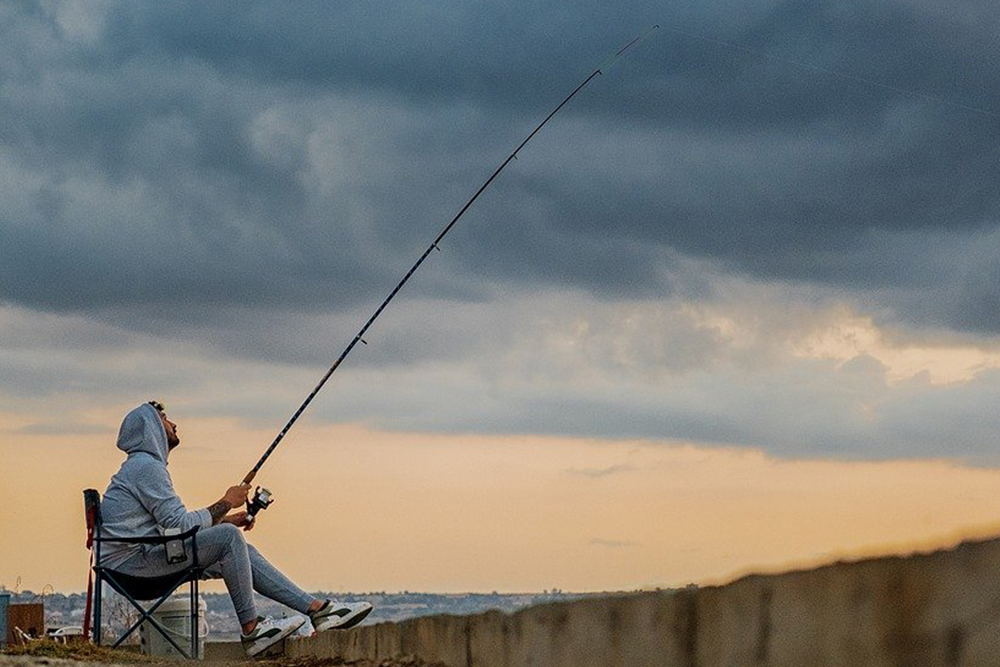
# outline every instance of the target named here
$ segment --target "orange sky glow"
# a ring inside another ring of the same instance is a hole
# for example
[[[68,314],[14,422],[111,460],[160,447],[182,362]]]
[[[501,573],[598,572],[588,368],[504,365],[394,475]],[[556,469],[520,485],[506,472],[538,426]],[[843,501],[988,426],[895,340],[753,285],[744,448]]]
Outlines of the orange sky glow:
[[[754,450],[707,448],[680,443],[539,437],[432,435],[378,432],[356,425],[318,426],[305,421],[278,451],[257,480],[273,490],[276,500],[249,539],[305,588],[341,591],[465,591],[616,590],[718,582],[745,571],[774,570],[853,557],[951,545],[963,537],[988,535],[1000,528],[996,508],[1000,503],[1000,470],[962,468],[944,461],[842,462],[776,460]],[[102,490],[122,459],[109,435],[64,436],[22,434],[6,441],[0,484],[5,497],[0,509],[0,584],[38,590],[49,584],[59,591],[83,590],[87,579],[81,490],[91,485]],[[249,430],[233,420],[189,419],[174,410],[184,440],[169,466],[179,492],[190,508],[208,505],[248,469],[271,433]],[[7,413],[3,426],[17,427],[17,417]],[[92,418],[117,419],[109,412]]]

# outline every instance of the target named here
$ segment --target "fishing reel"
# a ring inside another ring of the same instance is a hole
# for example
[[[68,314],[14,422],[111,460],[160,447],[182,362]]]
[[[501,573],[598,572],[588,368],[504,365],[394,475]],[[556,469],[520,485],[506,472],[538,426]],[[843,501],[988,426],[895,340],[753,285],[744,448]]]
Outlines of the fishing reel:
[[[257,513],[266,509],[273,501],[271,493],[268,489],[258,486],[255,491],[253,498],[246,502],[246,509],[249,521],[253,522]]]

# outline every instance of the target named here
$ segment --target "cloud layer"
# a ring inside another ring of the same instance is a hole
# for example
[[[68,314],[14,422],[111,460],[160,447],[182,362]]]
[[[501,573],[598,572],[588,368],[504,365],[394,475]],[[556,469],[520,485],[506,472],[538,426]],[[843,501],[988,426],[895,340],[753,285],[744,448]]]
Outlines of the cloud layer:
[[[951,456],[986,461],[996,445],[989,413],[1000,384],[992,368],[1000,319],[999,245],[995,126],[1000,109],[993,37],[1000,11],[984,2],[949,11],[915,0],[877,4],[800,2],[688,4],[525,3],[486,5],[448,0],[435,3],[210,3],[15,3],[0,9],[0,303],[4,402],[19,409],[71,390],[122,402],[130,391],[173,387],[221,414],[277,418],[296,400],[267,382],[317,376],[427,244],[524,134],[598,62],[652,22],[665,26],[580,95],[490,189],[387,313],[318,415],[399,429],[685,439],[760,447],[789,456]],[[897,352],[920,343],[925,359],[907,376],[865,348],[844,357],[801,354],[803,340],[860,317]],[[934,366],[933,349],[976,349],[981,366],[937,384],[917,371]],[[249,380],[231,400],[215,397],[241,364]],[[139,359],[162,359],[155,371],[136,367]],[[192,380],[210,365],[214,380]]]

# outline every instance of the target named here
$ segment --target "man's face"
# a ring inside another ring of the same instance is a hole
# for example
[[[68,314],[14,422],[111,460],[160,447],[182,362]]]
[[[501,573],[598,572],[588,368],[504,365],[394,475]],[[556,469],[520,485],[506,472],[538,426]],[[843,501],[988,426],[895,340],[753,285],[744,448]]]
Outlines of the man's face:
[[[157,410],[157,412],[163,424],[166,434],[168,446],[168,451],[173,449],[180,444],[180,439],[177,433],[177,425],[173,422],[169,420],[164,412]]]

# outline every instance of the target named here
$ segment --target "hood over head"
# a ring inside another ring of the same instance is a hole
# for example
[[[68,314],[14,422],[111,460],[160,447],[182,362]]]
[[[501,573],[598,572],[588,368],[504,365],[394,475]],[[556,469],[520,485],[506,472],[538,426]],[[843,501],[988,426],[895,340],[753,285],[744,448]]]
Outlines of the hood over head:
[[[127,414],[120,427],[117,443],[118,448],[130,455],[137,452],[144,452],[166,464],[169,450],[165,430],[161,420],[155,408],[148,404],[142,404]]]

